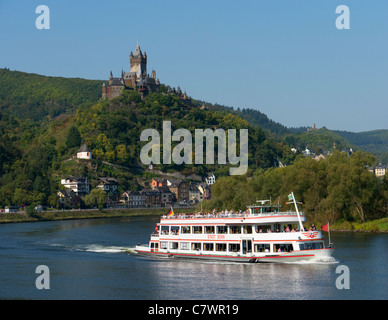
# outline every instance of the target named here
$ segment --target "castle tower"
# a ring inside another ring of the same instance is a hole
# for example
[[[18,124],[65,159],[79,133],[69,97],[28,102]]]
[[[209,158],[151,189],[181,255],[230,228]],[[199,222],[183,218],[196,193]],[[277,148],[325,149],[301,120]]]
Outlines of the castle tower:
[[[107,96],[107,87],[105,83],[105,81],[102,86],[102,99],[105,99]]]
[[[146,53],[142,54],[141,50],[139,45],[137,43],[137,45],[134,52],[131,51],[130,56],[130,72],[134,72],[138,75],[139,79],[141,77],[146,77],[147,75],[147,57]]]

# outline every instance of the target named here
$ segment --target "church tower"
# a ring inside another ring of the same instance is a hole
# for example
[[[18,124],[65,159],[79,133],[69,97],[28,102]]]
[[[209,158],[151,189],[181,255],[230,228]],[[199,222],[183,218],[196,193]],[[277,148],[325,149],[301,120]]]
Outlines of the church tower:
[[[135,72],[138,78],[145,77],[147,76],[147,57],[146,53],[142,54],[141,50],[139,45],[137,43],[137,45],[134,52],[131,51],[130,56],[130,72]]]

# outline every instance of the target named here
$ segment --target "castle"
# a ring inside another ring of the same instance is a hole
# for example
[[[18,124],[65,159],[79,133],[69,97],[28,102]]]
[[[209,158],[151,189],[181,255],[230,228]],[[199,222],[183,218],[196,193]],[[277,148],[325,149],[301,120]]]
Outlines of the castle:
[[[121,78],[114,78],[111,70],[108,84],[103,83],[102,88],[102,99],[110,99],[121,95],[123,89],[136,90],[140,93],[142,98],[149,92],[159,92],[160,88],[160,83],[158,78],[157,80],[155,70],[153,70],[151,76],[147,72],[147,56],[146,52],[142,53],[142,52],[138,43],[133,53],[130,53],[130,72],[121,71]]]

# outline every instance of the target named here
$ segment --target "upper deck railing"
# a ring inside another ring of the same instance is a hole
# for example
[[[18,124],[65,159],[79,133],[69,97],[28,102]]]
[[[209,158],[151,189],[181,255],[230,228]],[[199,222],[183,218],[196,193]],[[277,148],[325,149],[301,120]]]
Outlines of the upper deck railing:
[[[230,213],[226,214],[218,213],[214,214],[212,213],[208,213],[200,214],[202,213],[192,214],[175,214],[171,216],[165,215],[162,216],[162,219],[202,219],[206,218],[211,219],[236,218],[241,218],[264,217],[274,217],[287,215],[292,216],[297,216],[297,212],[291,211],[284,211],[282,212],[278,212],[256,213]],[[303,212],[300,212],[301,216],[303,216]]]

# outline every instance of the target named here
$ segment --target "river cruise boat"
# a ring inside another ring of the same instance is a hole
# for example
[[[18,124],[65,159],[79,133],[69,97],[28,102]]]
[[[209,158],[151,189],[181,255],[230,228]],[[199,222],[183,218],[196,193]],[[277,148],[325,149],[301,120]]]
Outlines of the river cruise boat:
[[[281,211],[279,205],[271,204],[269,200],[258,201],[257,205],[248,206],[245,212],[232,213],[227,211],[220,213],[205,214],[201,213],[195,214],[174,214],[172,208],[169,214],[162,217],[150,239],[149,243],[145,245],[137,245],[135,249],[136,253],[170,257],[207,259],[238,262],[293,262],[310,260],[317,261],[326,261],[330,260],[334,250],[331,246],[325,247],[324,239],[321,231],[315,230],[305,230],[303,226],[305,219],[303,212],[299,212],[297,203],[292,192],[288,204],[293,204],[297,211]]]

